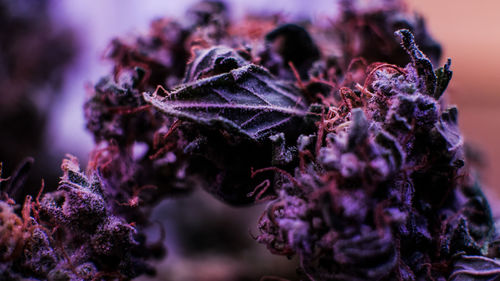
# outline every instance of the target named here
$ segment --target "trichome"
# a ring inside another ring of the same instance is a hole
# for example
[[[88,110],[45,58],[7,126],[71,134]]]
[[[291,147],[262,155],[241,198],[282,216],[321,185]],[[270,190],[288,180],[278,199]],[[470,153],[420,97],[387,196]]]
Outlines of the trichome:
[[[146,263],[165,249],[145,243],[145,228],[151,225],[151,210],[161,199],[188,192],[198,185],[227,204],[243,206],[264,202],[268,205],[257,223],[259,232],[253,236],[257,242],[265,244],[271,253],[290,257],[297,255],[300,261],[299,278],[311,280],[492,280],[499,277],[498,240],[490,208],[464,152],[464,142],[458,127],[458,110],[444,101],[443,96],[452,76],[451,59],[437,69],[441,48],[427,32],[422,18],[407,13],[401,1],[378,1],[370,5],[351,1],[340,1],[341,16],[327,25],[288,21],[276,16],[251,15],[240,21],[233,22],[224,3],[207,1],[191,7],[183,22],[167,19],[154,20],[148,34],[134,38],[113,40],[106,54],[113,64],[113,72],[99,81],[90,91],[84,107],[87,127],[97,141],[85,173],[81,170],[75,158],[63,160],[63,174],[57,190],[32,199],[30,195],[18,211],[8,195],[10,178],[2,196],[0,237],[5,278],[28,277],[71,280],[96,280],[129,279],[154,270]]]

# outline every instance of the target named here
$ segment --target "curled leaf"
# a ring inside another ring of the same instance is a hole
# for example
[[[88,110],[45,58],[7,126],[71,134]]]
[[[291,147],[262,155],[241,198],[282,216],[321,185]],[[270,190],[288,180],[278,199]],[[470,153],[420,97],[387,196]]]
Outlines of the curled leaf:
[[[221,46],[217,46],[207,49],[195,50],[195,58],[188,64],[183,83],[188,83],[207,77],[227,72],[247,64],[249,63],[244,59],[233,49]]]
[[[489,280],[498,280],[500,277],[500,263],[498,260],[485,257],[481,256],[475,256],[463,255],[455,264],[454,269],[452,273],[449,278],[450,281]]]
[[[433,67],[431,62],[419,49],[415,42],[413,34],[409,30],[405,29],[402,29],[395,32],[396,35],[400,37],[402,46],[407,52],[410,56],[413,64],[417,72],[419,79],[421,79],[420,83],[420,87],[423,88],[423,92],[431,96],[435,97],[436,85],[436,75],[433,70]]]
[[[434,97],[437,99],[439,99],[446,89],[452,77],[453,72],[450,70],[451,60],[452,59],[448,59],[446,64],[442,67],[436,70],[435,74],[437,78],[437,83],[435,92]]]

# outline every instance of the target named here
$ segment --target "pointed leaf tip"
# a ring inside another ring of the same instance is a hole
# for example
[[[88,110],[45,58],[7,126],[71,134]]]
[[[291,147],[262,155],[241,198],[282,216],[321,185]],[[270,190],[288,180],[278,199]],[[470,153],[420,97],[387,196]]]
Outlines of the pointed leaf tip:
[[[412,63],[417,72],[418,77],[420,80],[419,86],[422,92],[430,96],[435,97],[437,80],[436,75],[433,70],[433,67],[431,62],[420,50],[416,44],[413,34],[409,30],[405,29],[400,29],[395,32],[395,35],[399,37],[401,41],[402,46],[411,57]]]

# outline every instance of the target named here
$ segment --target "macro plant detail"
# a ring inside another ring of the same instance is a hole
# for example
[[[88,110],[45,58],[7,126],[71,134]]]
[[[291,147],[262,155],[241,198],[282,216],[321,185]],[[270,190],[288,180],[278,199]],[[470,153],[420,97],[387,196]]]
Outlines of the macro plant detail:
[[[105,54],[113,64],[113,71],[90,88],[84,108],[87,129],[92,133],[96,144],[86,168],[82,169],[76,158],[68,154],[61,164],[63,174],[57,186],[45,191],[44,183],[37,194],[24,194],[24,204],[10,195],[17,192],[24,170],[3,179],[0,166],[0,279],[11,280],[30,278],[53,280],[129,280],[144,274],[154,275],[153,261],[164,258],[166,250],[162,242],[149,242],[147,229],[156,223],[150,218],[153,208],[163,199],[187,194],[198,186],[227,204],[243,207],[263,202],[268,205],[256,223],[259,231],[250,235],[273,254],[299,258],[298,279],[311,280],[495,280],[500,274],[498,235],[488,202],[470,163],[458,125],[458,108],[447,105],[443,97],[452,77],[451,59],[437,69],[442,49],[427,33],[423,20],[406,12],[401,1],[377,1],[376,5],[366,6],[355,1],[340,1],[341,16],[327,26],[282,21],[279,17],[257,16],[239,21],[232,21],[224,2],[204,1],[192,7],[186,14],[187,24],[168,19],[154,20],[148,34],[133,38],[113,40]]]
[[[40,192],[35,199],[28,195],[25,199],[20,218],[14,211],[15,202],[5,193],[2,194],[1,210],[2,224],[0,233],[2,234],[2,280],[14,280],[22,275],[51,280],[79,280],[128,278],[153,270],[141,261],[142,257],[137,254],[148,249],[134,238],[136,231],[133,225],[110,213],[107,209],[103,194],[102,182],[95,170],[83,174],[75,157],[69,156],[62,164],[63,175],[56,191],[47,193],[42,198],[43,182]]]

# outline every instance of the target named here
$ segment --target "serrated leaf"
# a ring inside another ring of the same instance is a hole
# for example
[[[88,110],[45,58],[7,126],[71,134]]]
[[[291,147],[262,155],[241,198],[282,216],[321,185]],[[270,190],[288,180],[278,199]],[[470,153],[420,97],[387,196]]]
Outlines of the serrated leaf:
[[[276,132],[285,131],[290,127],[300,123],[307,114],[307,107],[301,100],[299,90],[290,84],[276,80],[265,68],[252,64],[248,64],[225,73],[194,81],[190,83],[184,84],[177,88],[166,97],[160,97],[150,93],[143,93],[144,99],[162,112],[169,115],[205,126],[218,126],[235,133],[243,135],[255,140],[259,140]]]

